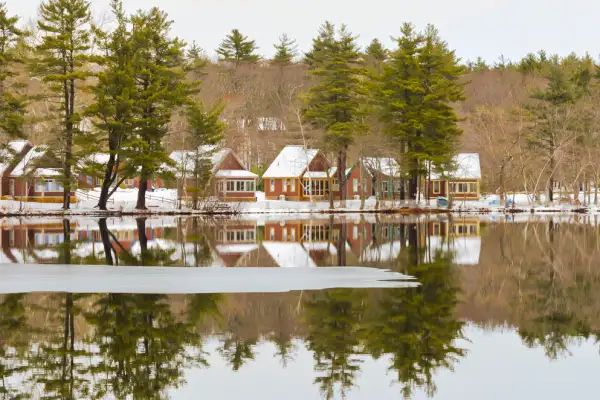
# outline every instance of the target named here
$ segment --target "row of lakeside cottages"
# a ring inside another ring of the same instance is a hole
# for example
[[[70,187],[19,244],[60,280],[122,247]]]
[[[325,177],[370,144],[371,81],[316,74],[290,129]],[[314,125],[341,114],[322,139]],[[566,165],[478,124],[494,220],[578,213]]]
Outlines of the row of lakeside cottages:
[[[316,149],[306,149],[301,146],[285,146],[262,176],[266,200],[288,200],[303,201],[328,199],[330,189],[334,191],[334,198],[341,198],[337,181],[337,168],[332,165],[321,151]],[[6,149],[0,150],[0,198],[19,199],[30,201],[61,201],[63,190],[60,179],[61,173],[60,164],[46,145],[34,146],[26,140],[11,141]],[[358,199],[362,197],[380,196],[385,199],[398,198],[400,194],[400,166],[393,158],[377,157],[364,157],[345,170],[347,199]],[[215,149],[206,149],[206,160],[210,160],[212,179],[212,194],[225,201],[256,201],[257,174],[251,172],[231,149]],[[431,198],[453,194],[459,199],[474,200],[479,198],[481,173],[479,158],[477,153],[461,153],[455,157],[457,169],[448,180],[432,173],[429,192]],[[166,187],[176,188],[186,196],[189,189],[194,187],[194,181],[189,176],[195,162],[195,151],[174,151],[170,156],[176,167],[168,169],[176,176],[176,182],[168,182],[157,176],[148,182],[151,189]],[[82,188],[93,188],[101,185],[101,177],[79,174],[77,187]],[[90,161],[100,165],[106,164],[109,155],[98,153],[91,157]],[[139,178],[125,180],[122,186],[126,188],[138,188]]]

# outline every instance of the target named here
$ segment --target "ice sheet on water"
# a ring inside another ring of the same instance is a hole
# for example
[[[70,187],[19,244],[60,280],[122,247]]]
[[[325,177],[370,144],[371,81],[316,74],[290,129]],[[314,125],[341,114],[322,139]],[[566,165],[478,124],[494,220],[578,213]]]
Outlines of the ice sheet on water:
[[[173,294],[196,293],[237,293],[282,292],[298,290],[319,290],[333,288],[384,288],[413,287],[419,284],[406,275],[379,269],[360,267],[295,268],[190,268],[168,267],[127,267],[56,265],[39,265],[0,265],[0,293],[57,292],[88,293],[158,293]]]

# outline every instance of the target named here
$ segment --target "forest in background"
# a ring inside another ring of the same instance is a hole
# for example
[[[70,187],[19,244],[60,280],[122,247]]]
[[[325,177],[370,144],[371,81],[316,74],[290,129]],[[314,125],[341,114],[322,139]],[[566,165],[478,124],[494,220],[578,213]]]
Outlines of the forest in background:
[[[82,0],[47,0],[41,4],[39,21],[26,28],[3,5],[0,13],[0,125],[5,138],[26,137],[36,144],[50,143],[62,168],[65,192],[71,189],[76,174],[83,172],[105,177],[99,208],[105,208],[112,189],[122,180],[138,175],[142,183],[164,170],[170,151],[180,149],[195,150],[206,144],[232,147],[250,168],[260,174],[285,144],[302,144],[323,149],[341,172],[360,156],[383,155],[397,158],[403,167],[404,196],[414,200],[433,168],[445,174],[452,170],[452,156],[461,150],[481,153],[484,192],[498,193],[507,201],[509,192],[545,193],[551,202],[584,189],[586,203],[596,203],[600,170],[595,161],[600,150],[597,132],[598,119],[594,104],[598,95],[596,61],[588,55],[563,57],[539,51],[514,62],[502,58],[490,65],[483,60],[461,61],[432,25],[419,32],[411,23],[402,25],[394,49],[385,49],[377,38],[365,49],[357,48],[356,37],[346,26],[336,27],[326,21],[318,30],[311,49],[303,52],[283,33],[272,60],[261,58],[257,44],[234,28],[220,44],[217,61],[210,60],[197,42],[185,44],[171,34],[172,21],[157,7],[126,16],[120,1],[113,1],[111,21],[94,21],[89,3]],[[110,153],[109,165],[87,165],[84,171],[76,162],[98,151]],[[190,174],[205,185],[210,179],[200,161]],[[137,208],[145,208],[145,187],[140,188]],[[339,176],[341,187],[346,177]]]

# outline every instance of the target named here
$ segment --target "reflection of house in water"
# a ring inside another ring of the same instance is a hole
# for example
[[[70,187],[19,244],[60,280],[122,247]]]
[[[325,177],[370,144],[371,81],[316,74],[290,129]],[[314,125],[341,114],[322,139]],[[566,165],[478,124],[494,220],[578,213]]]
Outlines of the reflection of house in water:
[[[329,219],[313,219],[307,220],[296,219],[292,220],[270,221],[265,223],[265,238],[262,245],[271,258],[274,264],[280,267],[315,267],[321,265],[337,265],[338,250],[336,244],[339,238],[341,227],[339,223],[331,224]]]
[[[255,221],[233,220],[220,223],[216,232],[215,249],[224,266],[231,267],[236,267],[252,265],[251,257],[259,248],[257,241],[257,229]]]
[[[0,254],[0,263],[51,263],[59,260],[60,254],[57,248],[65,242],[64,230],[62,221],[32,221],[31,223],[25,224],[5,225],[0,228],[0,243],[2,247],[2,251]],[[72,222],[70,226],[71,230],[71,239],[74,238],[74,230],[77,224]]]
[[[454,219],[451,224],[448,220],[439,220],[428,223],[428,231],[430,235],[428,241],[430,251],[427,256],[438,250],[445,252],[452,251],[454,264],[461,265],[475,265],[479,264],[479,258],[481,250],[480,223],[479,218],[463,218],[459,219]]]

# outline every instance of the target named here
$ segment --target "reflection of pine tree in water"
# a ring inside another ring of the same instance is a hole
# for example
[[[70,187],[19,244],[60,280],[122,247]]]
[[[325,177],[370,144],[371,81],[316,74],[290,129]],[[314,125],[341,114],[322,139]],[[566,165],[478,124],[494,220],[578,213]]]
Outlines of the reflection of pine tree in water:
[[[224,341],[218,350],[221,355],[229,364],[232,368],[233,371],[237,371],[247,362],[255,359],[254,347],[258,342],[255,340],[246,340],[236,336],[237,335],[232,335],[224,340]]]
[[[420,284],[419,288],[382,290],[378,292],[380,297],[374,313],[367,322],[366,345],[367,351],[375,357],[385,354],[391,355],[392,361],[390,367],[397,375],[398,382],[402,384],[402,393],[405,398],[410,398],[414,389],[421,387],[431,396],[436,392],[433,374],[437,368],[452,368],[452,364],[464,355],[464,350],[455,347],[454,341],[462,337],[463,322],[457,320],[455,313],[458,291],[452,271],[452,254],[439,252],[426,256],[426,249],[420,249],[416,226],[408,225],[408,246],[401,250],[399,261],[399,269],[416,278]],[[423,261],[432,260],[428,264]]]
[[[29,347],[28,335],[27,334],[30,329],[27,324],[27,320],[25,316],[25,308],[23,304],[25,294],[9,294],[3,296],[0,302],[0,332],[2,333],[0,343],[0,398],[5,399],[14,399],[16,400],[30,398],[31,394],[21,385],[10,384],[13,376],[24,373],[29,369],[25,355]],[[11,342],[11,348],[7,345],[7,341]]]
[[[202,344],[199,334],[195,332],[196,318],[205,313],[197,310],[187,315],[194,317],[185,321],[176,320],[165,295],[146,295],[110,294],[103,297],[97,304],[98,310],[86,316],[88,322],[95,327],[94,341],[99,347],[99,361],[94,368],[96,377],[95,394],[113,394],[116,398],[157,399],[167,398],[166,390],[171,387],[175,387],[182,382],[183,369],[196,365],[208,365],[201,350],[191,353],[186,352],[186,347],[191,345],[201,349]],[[202,304],[219,305],[211,301],[200,301],[198,295],[194,305]],[[214,310],[205,310],[207,314]]]
[[[74,304],[84,296],[67,293],[54,295],[59,301],[60,306],[52,309],[48,309],[48,314],[63,325],[50,323],[46,326],[53,327],[60,327],[54,331],[49,327],[43,334],[49,336],[49,340],[40,343],[38,347],[33,349],[29,357],[29,363],[32,370],[32,383],[38,386],[46,399],[75,400],[85,396],[89,389],[89,382],[87,376],[88,368],[79,361],[91,355],[82,344],[81,340],[76,340],[75,319],[79,312],[79,308]]]
[[[361,322],[364,311],[365,290],[336,289],[310,294],[304,308],[308,335],[306,339],[307,348],[313,352],[316,363],[315,370],[319,375],[315,380],[325,398],[330,399],[334,398],[336,385],[340,387],[341,396],[345,398],[345,393],[354,386],[354,381],[360,368],[358,356],[360,341]]]
[[[588,338],[593,333],[589,321],[578,316],[578,310],[567,307],[567,302],[581,298],[593,298],[596,293],[591,293],[593,285],[589,277],[577,275],[570,286],[560,277],[560,270],[564,268],[557,260],[560,249],[560,228],[553,221],[549,221],[546,233],[548,242],[547,251],[543,260],[527,268],[526,275],[522,281],[525,307],[524,319],[519,325],[518,331],[524,343],[531,348],[538,346],[543,347],[548,358],[554,360],[565,354],[569,354],[568,343],[576,338]]]

